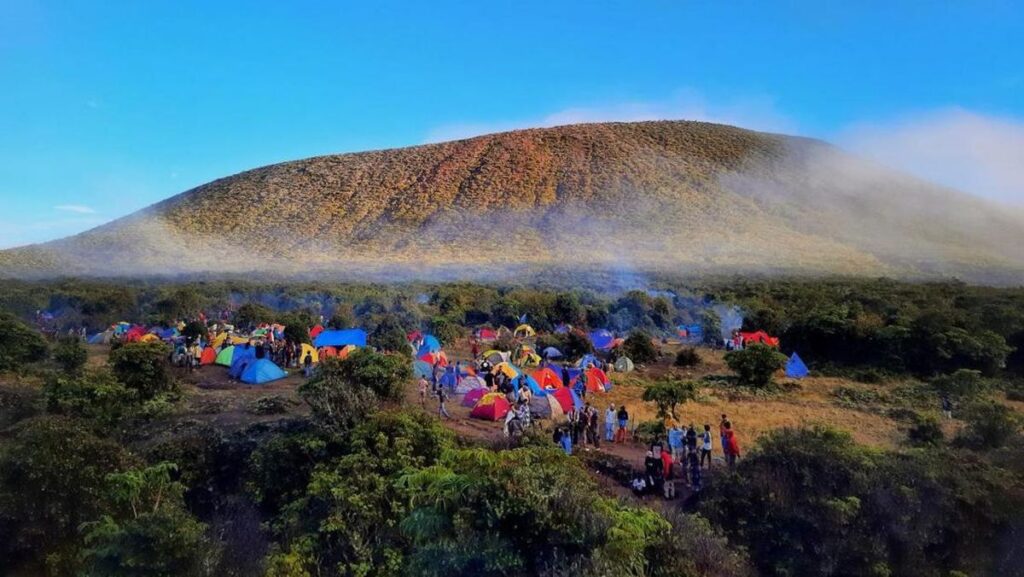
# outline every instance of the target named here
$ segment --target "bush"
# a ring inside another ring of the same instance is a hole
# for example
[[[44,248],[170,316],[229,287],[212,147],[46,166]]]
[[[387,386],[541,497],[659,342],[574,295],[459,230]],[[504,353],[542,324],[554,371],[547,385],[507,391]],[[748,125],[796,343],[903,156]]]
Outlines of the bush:
[[[564,346],[561,350],[567,359],[577,359],[594,352],[594,347],[588,335],[579,331],[569,331],[565,338]]]
[[[914,423],[907,432],[908,440],[912,446],[923,447],[936,447],[942,445],[944,438],[944,434],[940,425],[938,418],[932,415],[922,415],[918,414],[915,418]]]
[[[949,375],[945,375],[934,378],[930,383],[939,395],[948,396],[955,399],[969,400],[974,398],[986,390],[987,386],[982,377],[980,371],[965,369],[960,369]]]
[[[678,351],[673,364],[677,367],[693,367],[698,366],[701,362],[701,358],[695,348],[691,347],[684,347]]]
[[[634,439],[642,444],[647,445],[666,438],[667,430],[663,419],[655,420],[645,421],[638,424],[634,433]]]
[[[758,388],[765,387],[771,383],[775,372],[783,368],[788,358],[772,347],[760,344],[753,344],[743,349],[726,353],[725,360],[730,369],[737,373],[739,384]]]
[[[959,441],[963,444],[981,449],[991,449],[1004,447],[1011,438],[1016,436],[1021,427],[1022,421],[1021,416],[1012,409],[993,401],[980,401],[967,406],[962,415],[967,424],[966,428],[962,431]]]
[[[272,323],[275,319],[276,313],[267,306],[257,303],[250,302],[240,306],[234,317],[234,324],[241,327],[254,326],[265,323]]]
[[[90,420],[102,427],[115,426],[131,413],[138,397],[136,391],[128,388],[118,380],[110,370],[104,367],[73,375],[60,375],[49,380],[44,389],[48,412]]]
[[[136,392],[141,400],[150,400],[159,394],[174,391],[174,382],[168,370],[167,360],[168,350],[166,346],[160,343],[127,343],[110,352],[110,364],[117,379],[130,389]]]
[[[623,342],[621,350],[624,355],[628,357],[636,364],[649,364],[658,360],[659,352],[653,343],[650,335],[643,331],[634,331]]]
[[[194,343],[201,339],[205,339],[208,333],[208,329],[206,325],[199,321],[190,321],[185,326],[181,333],[183,337],[185,337],[188,343]]]
[[[405,330],[396,319],[389,316],[383,319],[372,332],[369,337],[369,345],[377,349],[386,352],[405,353],[409,350],[409,345]]]
[[[462,325],[455,321],[445,316],[437,316],[432,319],[430,331],[436,337],[443,343],[453,343],[464,335],[464,330]]]
[[[68,374],[74,374],[81,370],[85,365],[88,359],[88,353],[77,337],[61,337],[53,348],[52,355],[53,359],[64,372]]]
[[[279,395],[265,396],[257,398],[253,403],[251,408],[251,412],[258,415],[270,415],[286,413],[292,402],[287,398]]]
[[[678,420],[675,410],[677,405],[692,400],[696,397],[698,385],[691,381],[682,381],[670,378],[666,378],[658,381],[646,388],[643,394],[643,400],[647,402],[653,402],[657,405],[658,417],[663,420],[670,416],[674,420]]]
[[[713,310],[707,309],[702,312],[701,321],[702,338],[704,343],[719,346],[721,343],[722,334],[721,323],[721,317]]]
[[[10,314],[0,312],[0,372],[5,371],[17,370],[27,364],[45,359],[47,352],[47,346],[41,335],[36,331]]]

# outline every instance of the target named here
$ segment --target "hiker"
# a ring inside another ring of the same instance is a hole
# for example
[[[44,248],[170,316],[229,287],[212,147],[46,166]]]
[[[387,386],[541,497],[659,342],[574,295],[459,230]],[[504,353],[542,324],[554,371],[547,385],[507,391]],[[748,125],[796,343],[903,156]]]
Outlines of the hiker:
[[[608,442],[614,442],[614,436],[616,416],[614,405],[610,404],[605,414],[605,440]]]
[[[563,387],[570,388],[571,383],[571,379],[569,371],[567,367],[564,364],[562,367],[562,375],[561,373]]]
[[[690,485],[693,492],[700,492],[702,488],[702,470],[698,458],[696,454],[690,454],[687,459],[688,467],[689,471]]]
[[[727,453],[727,441],[725,433],[726,428],[726,424],[728,421],[726,414],[722,414],[719,425],[720,442],[722,447],[723,455]]]
[[[656,491],[660,493],[663,488],[663,461],[658,457],[656,457],[652,451],[647,451],[644,464],[645,473],[648,479],[649,485]]]
[[[727,450],[726,451],[726,460],[729,467],[731,468],[735,467],[736,461],[740,454],[740,449],[737,437],[732,429],[731,422],[726,421],[725,426],[725,433]]]
[[[447,412],[445,403],[447,399],[447,393],[444,389],[444,387],[437,387],[436,392],[438,398],[439,406],[439,418],[442,417],[448,419],[452,418],[448,412]]]
[[[570,433],[560,426],[554,430],[553,439],[555,444],[561,446],[567,456],[572,454],[572,442]]]
[[[587,431],[588,419],[586,409],[576,412],[576,420],[574,424],[574,435],[573,440],[575,444],[586,445],[587,443]]]
[[[665,499],[674,499],[676,495],[673,468],[673,458],[671,452],[667,450],[663,450],[661,453],[661,458],[663,470],[662,472],[664,479],[664,490],[663,494]]]
[[[645,477],[637,473],[630,484],[635,496],[642,498],[646,495],[648,487]]]
[[[684,448],[684,433],[676,422],[674,422],[668,432],[668,445],[673,459],[677,461],[681,460],[683,448]]]
[[[952,415],[953,403],[948,395],[943,395],[941,399],[941,406],[943,415],[948,419],[952,419]]]
[[[614,441],[617,443],[623,443],[626,439],[626,429],[628,425],[629,415],[624,405],[622,405],[617,413],[618,429],[616,433]]]
[[[588,412],[588,435],[592,444],[596,448],[600,448],[599,421],[599,411],[595,406],[591,406]]]
[[[419,394],[421,403],[421,406],[425,406],[426,396],[428,388],[428,382],[426,378],[421,376],[418,383]]]
[[[697,434],[693,424],[691,423],[688,428],[685,435],[687,454],[697,454]]]
[[[308,351],[305,356],[303,360],[303,368],[304,378],[309,379],[312,375],[313,360],[311,352]]]
[[[702,444],[700,456],[700,465],[702,468],[706,457],[708,467],[710,468],[712,459],[712,445],[711,424],[704,424],[704,431],[702,435]]]
[[[478,341],[474,338],[471,342],[471,353],[474,360],[478,358],[480,353]]]

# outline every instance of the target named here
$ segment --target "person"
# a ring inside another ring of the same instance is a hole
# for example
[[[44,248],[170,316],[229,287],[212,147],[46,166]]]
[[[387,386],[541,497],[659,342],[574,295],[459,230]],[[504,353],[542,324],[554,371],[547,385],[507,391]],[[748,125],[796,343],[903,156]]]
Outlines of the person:
[[[488,390],[493,391],[494,389],[494,377],[493,373],[487,370],[484,375],[484,379],[485,385]]]
[[[644,464],[645,473],[647,477],[649,486],[659,493],[663,490],[663,461],[658,457],[656,457],[652,451],[647,451]]]
[[[713,442],[712,444],[711,425],[706,423],[704,426],[704,431],[702,435],[702,444],[700,456],[700,466],[704,466],[705,458],[707,461],[707,465],[710,469],[712,458],[712,450]]]
[[[478,341],[476,339],[472,339],[471,344],[471,353],[474,360],[478,358],[480,353]]]
[[[730,468],[735,467],[736,461],[740,454],[740,449],[737,436],[736,435],[732,428],[731,422],[726,421],[725,426],[726,449],[725,452],[727,463]]]
[[[673,464],[674,460],[670,451],[666,449],[661,452],[662,472],[664,480],[664,494],[665,499],[674,499],[676,495],[673,471]]]
[[[614,405],[610,404],[605,414],[605,438],[606,442],[614,442],[614,436],[616,416]]]
[[[305,378],[309,379],[312,375],[312,371],[313,363],[311,352],[307,352],[303,360],[303,370]]]
[[[668,432],[668,445],[673,459],[677,461],[681,460],[682,453],[684,446],[684,434],[683,432],[677,423],[674,422]]]
[[[575,444],[586,445],[587,440],[586,435],[588,420],[586,413],[586,409],[576,411],[576,419],[574,425],[574,435],[573,440]]]
[[[688,428],[685,435],[686,441],[687,453],[697,454],[697,434],[693,424],[691,423]]]
[[[647,483],[644,476],[638,474],[634,476],[634,477],[631,483],[631,487],[635,496],[641,498],[645,496],[647,491]]]
[[[562,371],[562,383],[564,388],[569,388],[571,384],[571,379],[569,371],[567,367],[563,364]]]
[[[948,395],[943,395],[941,399],[942,412],[944,416],[948,419],[952,419],[952,413],[953,405],[951,400]]]
[[[457,361],[454,368],[455,376],[455,385],[456,391],[458,391],[462,380],[462,376],[461,361]]]
[[[573,444],[572,435],[565,432],[563,432],[561,436],[561,444],[566,454],[572,456],[572,448]]]
[[[447,412],[445,403],[447,399],[447,393],[444,387],[437,387],[436,392],[438,398],[439,406],[439,416],[447,419],[451,419],[451,415]]]
[[[421,376],[418,383],[419,393],[420,398],[421,402],[421,406],[425,405],[427,391],[428,389],[428,382],[425,377]]]
[[[700,492],[702,488],[702,472],[697,455],[694,453],[689,455],[687,459],[690,481],[690,485],[693,492]]]
[[[618,429],[615,436],[615,442],[622,443],[626,441],[626,431],[629,419],[629,414],[624,405],[622,405],[617,413]]]
[[[588,434],[591,442],[595,448],[600,448],[599,421],[599,411],[595,406],[591,406],[588,412]]]
[[[727,441],[725,433],[725,426],[728,421],[726,414],[722,414],[719,425],[720,441],[722,447],[723,455],[727,454]]]

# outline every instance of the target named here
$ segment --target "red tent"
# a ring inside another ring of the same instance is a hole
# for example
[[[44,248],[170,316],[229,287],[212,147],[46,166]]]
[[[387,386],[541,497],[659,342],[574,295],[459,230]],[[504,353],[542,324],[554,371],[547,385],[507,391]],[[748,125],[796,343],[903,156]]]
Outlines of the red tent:
[[[473,389],[466,393],[461,404],[467,407],[474,407],[482,397],[489,392],[487,388],[476,388],[478,389]]]
[[[443,367],[447,366],[449,364],[446,356],[443,352],[436,353],[426,353],[420,356],[418,359],[431,365],[438,364]]]
[[[407,340],[410,342],[414,342],[424,337],[420,330],[416,330],[407,334]]]
[[[482,341],[492,341],[497,340],[498,336],[496,331],[493,329],[485,327],[480,327],[482,328],[478,328],[475,334],[476,338]]]
[[[549,394],[554,397],[562,408],[564,412],[568,413],[569,411],[573,410],[574,406],[572,391],[567,388],[563,387],[557,389]]]
[[[779,339],[769,335],[764,331],[759,331],[752,332],[739,332],[738,339],[739,341],[734,344],[741,345],[739,344],[745,345],[755,343],[759,343],[774,347],[779,347]]]
[[[136,342],[140,341],[142,337],[146,334],[146,329],[141,326],[135,326],[126,332],[123,338],[124,342]]]
[[[200,359],[200,365],[210,365],[215,363],[217,352],[213,347],[207,346],[209,347],[204,348],[201,354]]]
[[[607,375],[603,370],[595,367],[592,367],[586,371],[586,386],[588,391],[593,392],[605,392],[605,387],[609,382]]]
[[[323,326],[318,324],[312,328],[309,332],[311,339],[315,339],[325,330]]]
[[[561,375],[554,370],[548,367],[545,367],[534,372],[533,377],[542,389],[557,389],[563,386]]]
[[[510,405],[506,399],[502,396],[498,396],[488,400],[485,396],[470,413],[470,417],[481,419],[495,421],[503,419],[507,414],[510,409]]]

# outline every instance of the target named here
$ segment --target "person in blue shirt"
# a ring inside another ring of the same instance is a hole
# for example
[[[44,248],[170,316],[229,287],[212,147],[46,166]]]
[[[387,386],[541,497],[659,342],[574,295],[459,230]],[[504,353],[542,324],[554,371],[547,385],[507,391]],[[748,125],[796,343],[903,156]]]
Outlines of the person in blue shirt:
[[[672,426],[668,432],[668,443],[673,460],[677,462],[681,462],[681,456],[684,440],[684,433],[676,422]]]

